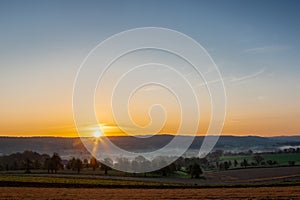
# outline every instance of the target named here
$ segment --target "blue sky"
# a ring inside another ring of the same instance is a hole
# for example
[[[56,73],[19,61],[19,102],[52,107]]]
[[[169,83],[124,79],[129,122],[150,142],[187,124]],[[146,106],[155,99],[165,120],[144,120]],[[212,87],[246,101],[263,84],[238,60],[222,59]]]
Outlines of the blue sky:
[[[85,56],[95,45],[113,34],[132,28],[151,26],[170,28],[186,34],[195,39],[206,48],[220,69],[223,76],[228,95],[228,129],[224,128],[226,133],[243,134],[294,134],[299,134],[299,126],[292,123],[296,119],[300,120],[300,57],[300,11],[300,2],[296,1],[169,1],[14,1],[5,1],[1,0],[0,5],[0,88],[2,98],[0,107],[2,111],[0,127],[4,135],[17,132],[21,130],[41,131],[41,128],[33,129],[31,124],[45,125],[64,127],[72,123],[71,105],[69,101],[72,95],[72,86],[77,69]],[[257,119],[280,123],[272,129],[268,129],[268,122],[255,130],[245,123]],[[22,121],[28,115],[34,116],[30,122]],[[67,110],[67,117],[59,117],[62,110]],[[292,127],[285,133],[283,127],[287,124]],[[16,129],[11,125],[17,122],[21,129]],[[235,125],[235,121],[242,124]]]
[[[68,53],[70,55],[80,55],[92,48],[95,44],[111,35],[131,28],[147,26],[165,27],[180,31],[192,37],[202,44],[209,52],[217,63],[221,64],[220,69],[225,62],[224,74],[234,72],[242,75],[244,72],[249,73],[261,68],[258,64],[270,64],[265,60],[272,60],[273,68],[278,69],[282,65],[288,65],[289,70],[297,72],[298,58],[300,28],[299,23],[299,4],[295,1],[251,1],[247,2],[237,1],[109,1],[90,1],[86,2],[78,1],[2,1],[0,8],[1,38],[1,52],[4,61],[15,56],[37,55],[54,54],[54,52]],[[231,62],[240,66],[234,68]]]

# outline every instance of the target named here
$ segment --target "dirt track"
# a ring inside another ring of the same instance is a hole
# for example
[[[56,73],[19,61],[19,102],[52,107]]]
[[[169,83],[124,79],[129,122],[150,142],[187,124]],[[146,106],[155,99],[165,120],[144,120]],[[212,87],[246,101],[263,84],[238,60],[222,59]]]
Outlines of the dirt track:
[[[300,186],[295,186],[293,187],[269,187],[247,188],[222,188],[200,189],[97,189],[53,188],[24,188],[4,187],[0,188],[0,200],[9,199],[19,200],[46,199],[111,199],[141,199],[145,200],[160,199],[300,199]]]

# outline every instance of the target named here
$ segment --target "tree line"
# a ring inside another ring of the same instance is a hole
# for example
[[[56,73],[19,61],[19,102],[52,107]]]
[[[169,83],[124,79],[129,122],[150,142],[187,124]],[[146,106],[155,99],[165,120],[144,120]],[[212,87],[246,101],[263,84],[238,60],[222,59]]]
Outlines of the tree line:
[[[131,169],[138,171],[141,169],[145,169],[155,162],[154,161],[150,161],[141,156],[136,157],[135,159],[131,161],[125,158],[119,158],[118,162],[114,163],[110,158],[106,158],[100,162],[96,158],[92,157],[88,160],[89,159],[82,159],[74,157],[68,160],[63,160],[58,153],[55,153],[51,156],[47,154],[40,154],[36,152],[30,151],[25,151],[22,153],[15,153],[10,155],[4,156],[0,156],[0,171],[22,170],[26,173],[31,173],[32,170],[44,170],[48,173],[56,173],[60,170],[71,170],[79,174],[83,170],[89,169],[93,171],[100,170],[106,175],[112,170],[110,166],[120,167],[120,165],[125,166],[131,167]],[[182,171],[190,174],[191,178],[199,178],[202,173],[203,173],[202,168],[204,167],[202,159],[196,158],[181,158],[176,161],[165,167],[151,173],[157,174],[163,176],[167,176],[177,171]],[[165,162],[162,158],[158,162]],[[147,174],[145,172],[145,177]]]
[[[81,173],[82,170],[86,170],[88,169],[93,171],[100,170],[106,175],[108,174],[111,169],[110,166],[114,166],[114,168],[132,169],[134,171],[138,171],[150,169],[149,166],[166,165],[162,162],[166,162],[167,157],[159,157],[152,160],[148,160],[142,156],[138,156],[132,160],[122,157],[117,159],[117,162],[113,162],[111,158],[106,158],[100,161],[93,157],[88,159],[72,158],[68,160],[62,160],[59,154],[54,152],[52,156],[45,154],[41,154],[31,151],[25,151],[22,153],[16,153],[5,156],[0,156],[0,171],[7,170],[5,171],[14,170],[23,170],[27,173],[29,173],[33,170],[45,170],[49,173],[56,173],[60,170],[71,170],[75,173]],[[249,151],[247,156],[252,159],[243,158],[239,160],[224,160],[224,155],[227,155],[221,150],[215,150],[207,155],[205,158],[194,157],[190,158],[184,157],[180,157],[174,162],[159,170],[150,173],[163,176],[167,176],[177,172],[189,173],[192,178],[199,178],[203,171],[220,170],[226,170],[240,168],[268,166],[274,166],[278,165],[278,162],[274,160],[265,160],[261,154],[255,154]],[[288,161],[289,166],[295,165],[296,161]]]

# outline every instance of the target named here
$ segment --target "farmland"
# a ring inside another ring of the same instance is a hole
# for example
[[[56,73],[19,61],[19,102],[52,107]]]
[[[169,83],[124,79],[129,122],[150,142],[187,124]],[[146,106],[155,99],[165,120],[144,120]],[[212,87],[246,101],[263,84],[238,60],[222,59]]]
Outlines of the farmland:
[[[297,199],[300,195],[300,186],[295,186],[293,187],[267,187],[245,188],[214,188],[192,189],[124,189],[86,188],[77,189],[73,188],[32,188],[4,187],[0,188],[0,192],[1,194],[0,199],[13,199],[17,200],[22,199],[22,200],[41,199],[113,199],[145,199],[143,200],[152,199],[226,199],[278,199]]]
[[[300,166],[289,166],[291,167],[252,168],[210,172],[206,172],[203,179],[197,179],[169,177],[144,177],[138,176],[134,177],[124,176],[109,176],[86,174],[42,174],[0,173],[0,200],[9,199],[13,199],[17,200],[22,199],[28,200],[35,199],[131,199],[227,199],[297,199],[300,195]]]
[[[289,163],[289,161],[295,161],[296,166],[297,165],[300,165],[300,154],[298,153],[293,154],[289,153],[284,153],[280,154],[276,153],[277,154],[265,154],[261,155],[264,160],[273,160],[277,162],[279,166],[288,165]],[[235,160],[240,163],[243,159],[247,159],[250,162],[254,162],[253,157],[253,155],[244,155],[238,156],[240,155],[235,155],[233,156],[222,156],[221,159],[223,161],[229,161],[233,162]]]
[[[131,188],[176,188],[207,187],[253,186],[276,185],[300,185],[300,166],[293,166],[289,167],[253,168],[228,170],[224,171],[208,172],[205,173],[201,179],[194,179],[178,177],[162,177],[122,176],[109,176],[85,174],[8,174],[4,173],[0,174],[0,183],[2,187],[7,185],[14,186],[34,186],[55,187],[59,186],[70,187],[117,187],[122,188],[126,187]]]

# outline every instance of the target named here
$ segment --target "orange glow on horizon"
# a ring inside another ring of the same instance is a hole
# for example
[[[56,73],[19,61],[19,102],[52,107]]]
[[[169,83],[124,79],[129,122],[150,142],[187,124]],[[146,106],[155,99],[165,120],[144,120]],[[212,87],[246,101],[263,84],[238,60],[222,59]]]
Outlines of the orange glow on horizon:
[[[254,111],[250,113],[236,112],[228,112],[223,128],[222,135],[247,136],[245,135],[270,136],[286,136],[299,135],[300,125],[298,122],[299,118],[299,113],[295,111],[292,113],[284,114],[273,112],[265,113],[261,112],[259,116]],[[72,119],[72,115],[68,115],[68,120],[62,120],[64,116],[61,116],[56,120],[50,117],[48,121],[43,118],[39,119],[37,118],[33,119],[29,117],[15,122],[16,123],[7,123],[4,119],[0,124],[0,136],[23,137],[79,137],[79,135]],[[100,126],[105,136],[126,136],[127,134],[123,132],[120,128],[108,120],[108,122]],[[171,121],[161,130],[159,134],[176,134],[178,127],[178,120]],[[208,120],[202,119],[199,125],[198,135],[205,135],[208,127]],[[89,136],[93,136],[95,129],[89,131]],[[292,115],[292,118],[287,117]],[[142,124],[141,120],[141,126],[147,123]],[[274,117],[269,117],[271,115]]]

